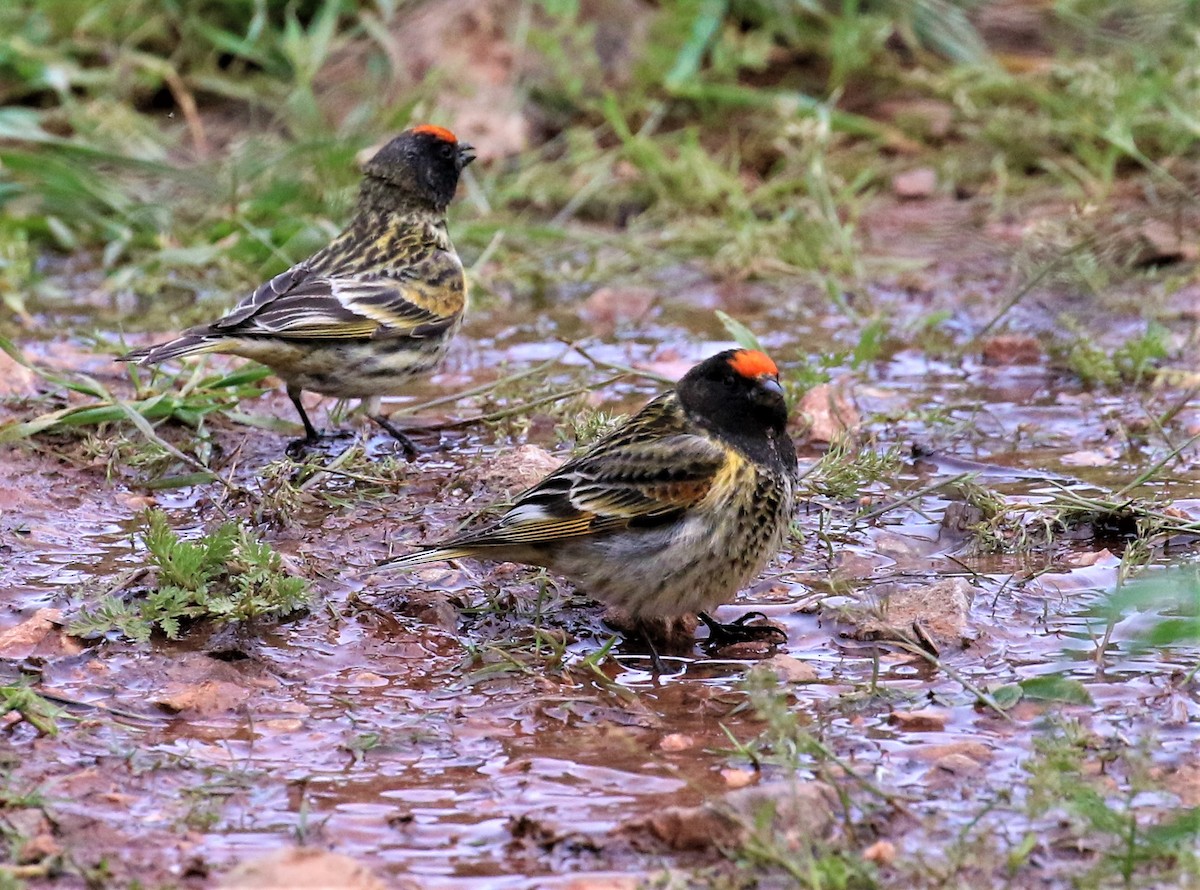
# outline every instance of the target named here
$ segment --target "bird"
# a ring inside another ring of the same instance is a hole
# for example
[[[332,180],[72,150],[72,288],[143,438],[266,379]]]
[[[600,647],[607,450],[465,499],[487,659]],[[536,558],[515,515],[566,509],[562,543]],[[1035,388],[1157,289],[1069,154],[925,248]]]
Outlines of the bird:
[[[776,628],[743,624],[752,615],[721,625],[707,614],[759,574],[781,546],[788,532],[799,481],[796,450],[787,432],[788,410],[776,364],[760,350],[737,349],[720,352],[692,367],[673,388],[657,396],[631,418],[523,493],[493,522],[379,564],[376,571],[393,572],[437,561],[469,557],[542,566],[567,578],[592,597],[627,612],[648,643],[656,674],[662,672],[647,622],[696,613],[711,633],[738,638],[783,633]]]
[[[460,174],[475,158],[474,148],[444,127],[426,124],[407,129],[385,144],[366,162],[352,220],[327,246],[256,288],[220,319],[189,329],[168,342],[130,351],[118,360],[149,364],[202,353],[225,353],[260,361],[281,378],[304,427],[305,437],[290,444],[289,453],[317,443],[324,437],[312,423],[300,398],[305,390],[328,396],[367,399],[367,414],[399,441],[410,461],[417,453],[411,441],[379,412],[379,396],[396,393],[413,376],[436,367],[462,322],[468,301],[463,266],[447,232],[446,211],[457,190]]]

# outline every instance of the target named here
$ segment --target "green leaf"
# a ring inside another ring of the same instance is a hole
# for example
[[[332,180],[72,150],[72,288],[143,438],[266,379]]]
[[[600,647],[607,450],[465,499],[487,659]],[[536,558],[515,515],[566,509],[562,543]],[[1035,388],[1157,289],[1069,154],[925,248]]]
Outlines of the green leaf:
[[[1030,678],[1018,682],[1024,697],[1034,700],[1063,702],[1073,704],[1092,704],[1093,700],[1081,682],[1056,674]]]
[[[677,55],[671,71],[666,75],[665,86],[669,91],[673,91],[694,78],[699,72],[705,55],[716,36],[726,15],[728,8],[727,0],[703,0],[699,7],[690,35]]]
[[[732,339],[743,348],[764,351],[756,336],[749,328],[726,313],[720,310],[716,310],[716,316]]]
[[[1147,839],[1156,844],[1173,844],[1181,842],[1188,842],[1195,843],[1200,834],[1200,807],[1193,807],[1179,812],[1168,822],[1151,827],[1146,833]]]
[[[990,690],[991,696],[998,706],[1006,710],[1016,705],[1021,699],[1024,693],[1021,686],[1014,684],[1007,684]]]

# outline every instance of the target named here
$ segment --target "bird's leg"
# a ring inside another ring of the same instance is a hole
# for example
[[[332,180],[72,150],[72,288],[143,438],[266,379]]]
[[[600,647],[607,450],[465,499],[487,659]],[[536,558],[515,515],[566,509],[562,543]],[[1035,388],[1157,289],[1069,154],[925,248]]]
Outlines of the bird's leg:
[[[652,670],[655,679],[666,672],[665,666],[654,644],[650,634],[643,625],[642,631],[642,635],[650,654]]]
[[[767,616],[760,612],[753,611],[746,613],[731,623],[720,623],[704,612],[700,612],[697,616],[709,631],[708,642],[723,645],[741,642],[773,639],[776,644],[787,642],[787,634],[779,628],[771,625],[747,625],[748,621],[759,617],[765,620]]]
[[[287,456],[295,458],[304,455],[308,449],[320,443],[322,439],[343,437],[350,434],[343,431],[336,431],[332,433],[324,434],[315,427],[308,416],[300,397],[302,390],[288,386],[287,394],[298,412],[306,433],[304,438],[291,441],[286,448]]]
[[[405,454],[406,458],[409,462],[415,460],[419,453],[413,442],[387,418],[380,413],[369,413],[367,416],[392,436],[400,445]]]
[[[306,445],[312,445],[321,440],[321,434],[315,427],[308,416],[301,400],[301,390],[288,386],[287,392],[288,396],[298,413],[304,427],[306,435],[304,440],[297,440]]]

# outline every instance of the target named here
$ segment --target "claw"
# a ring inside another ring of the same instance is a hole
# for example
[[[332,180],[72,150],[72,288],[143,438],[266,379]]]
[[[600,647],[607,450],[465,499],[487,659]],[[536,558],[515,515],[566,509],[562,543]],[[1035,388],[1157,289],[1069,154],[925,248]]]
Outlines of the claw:
[[[767,620],[767,616],[761,612],[753,611],[744,614],[732,622],[720,623],[704,612],[698,613],[698,617],[709,631],[708,642],[722,646],[735,643],[773,639],[775,646],[787,642],[787,634],[779,628],[772,625],[747,625],[748,621],[756,619]]]
[[[420,452],[408,436],[400,430],[385,417],[380,414],[369,414],[369,418],[391,435],[400,445],[405,454],[406,458],[409,462],[414,461]]]

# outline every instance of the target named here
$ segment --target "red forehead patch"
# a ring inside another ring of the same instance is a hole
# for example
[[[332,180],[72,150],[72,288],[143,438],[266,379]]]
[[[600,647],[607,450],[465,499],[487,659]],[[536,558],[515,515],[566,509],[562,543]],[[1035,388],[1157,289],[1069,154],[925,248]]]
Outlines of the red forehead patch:
[[[773,360],[760,351],[743,349],[736,352],[730,358],[728,362],[735,371],[744,377],[752,379],[765,375],[778,376],[778,370]]]
[[[424,124],[412,128],[412,132],[418,134],[425,134],[447,142],[454,143],[458,141],[454,133],[447,129],[436,125]]]

